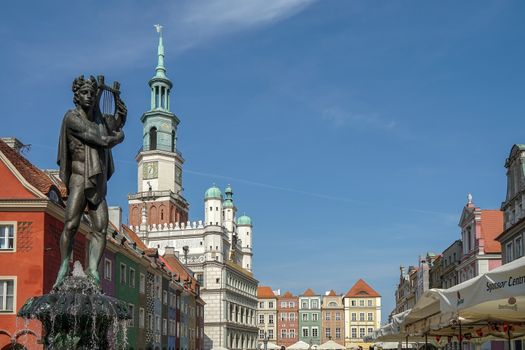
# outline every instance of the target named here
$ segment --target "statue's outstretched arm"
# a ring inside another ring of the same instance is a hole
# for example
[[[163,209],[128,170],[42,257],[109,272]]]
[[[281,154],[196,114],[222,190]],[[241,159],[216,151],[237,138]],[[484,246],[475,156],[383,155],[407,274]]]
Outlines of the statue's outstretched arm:
[[[69,132],[74,136],[80,140],[94,146],[103,147],[112,147],[120,142],[124,139],[124,135],[122,131],[114,132],[113,135],[105,136],[107,135],[101,135],[98,128],[78,117],[72,114],[68,114],[65,118],[66,126]]]

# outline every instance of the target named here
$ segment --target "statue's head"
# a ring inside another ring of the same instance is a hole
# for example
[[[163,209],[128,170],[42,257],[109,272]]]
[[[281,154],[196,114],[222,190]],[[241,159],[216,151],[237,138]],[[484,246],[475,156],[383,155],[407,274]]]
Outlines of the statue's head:
[[[96,79],[92,76],[88,77],[90,78],[85,80],[83,74],[73,81],[72,90],[74,94],[73,100],[76,106],[80,106],[85,109],[90,109],[93,105],[95,101],[97,89],[98,85]]]

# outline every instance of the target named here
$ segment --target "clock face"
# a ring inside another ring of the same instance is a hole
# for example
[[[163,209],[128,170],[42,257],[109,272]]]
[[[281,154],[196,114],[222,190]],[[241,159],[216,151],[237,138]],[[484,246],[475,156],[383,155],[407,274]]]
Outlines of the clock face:
[[[158,177],[158,163],[156,162],[147,162],[143,164],[143,179],[153,179]]]

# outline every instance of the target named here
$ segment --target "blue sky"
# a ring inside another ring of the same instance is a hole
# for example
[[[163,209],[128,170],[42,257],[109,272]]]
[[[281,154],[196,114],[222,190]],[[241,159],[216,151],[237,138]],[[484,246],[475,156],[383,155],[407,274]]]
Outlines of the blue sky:
[[[385,318],[392,309],[399,265],[417,264],[418,256],[430,251],[440,252],[460,236],[457,223],[468,192],[472,192],[476,206],[498,209],[507,191],[504,162],[513,143],[525,143],[523,120],[525,108],[525,20],[525,3],[517,1],[332,1],[277,0],[123,1],[99,1],[11,2],[3,7],[0,16],[2,136],[15,136],[32,145],[28,158],[42,168],[54,168],[59,126],[64,112],[72,106],[70,87],[72,79],[79,74],[105,74],[108,80],[119,80],[129,112],[125,142],[115,149],[117,172],[110,184],[109,201],[126,208],[126,194],[136,192],[136,165],[134,157],[141,144],[140,116],[149,106],[148,82],[156,63],[156,34],[152,24],[164,24],[168,74],[173,81],[172,110],[181,118],[177,144],[186,159],[184,176],[185,196],[191,202],[190,218],[202,219],[203,193],[214,182],[223,188],[231,182],[239,212],[249,214],[254,220],[255,274],[261,284],[299,293],[310,287],[319,293],[332,288],[344,294],[358,278],[363,278],[383,295]]]

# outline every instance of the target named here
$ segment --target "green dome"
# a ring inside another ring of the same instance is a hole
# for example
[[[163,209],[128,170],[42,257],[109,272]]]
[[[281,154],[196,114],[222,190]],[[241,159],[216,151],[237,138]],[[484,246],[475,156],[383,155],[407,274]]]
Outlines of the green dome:
[[[222,194],[219,188],[214,185],[205,192],[205,200],[214,198],[217,199],[222,199]]]
[[[237,219],[237,225],[247,225],[251,226],[252,224],[251,218],[250,217],[246,215],[243,215],[238,218]]]
[[[234,208],[233,200],[232,195],[233,197],[233,192],[231,187],[229,184],[225,189],[225,199],[223,203],[223,208]]]
[[[223,203],[223,208],[234,208],[234,205],[232,200],[228,199],[226,199]]]

